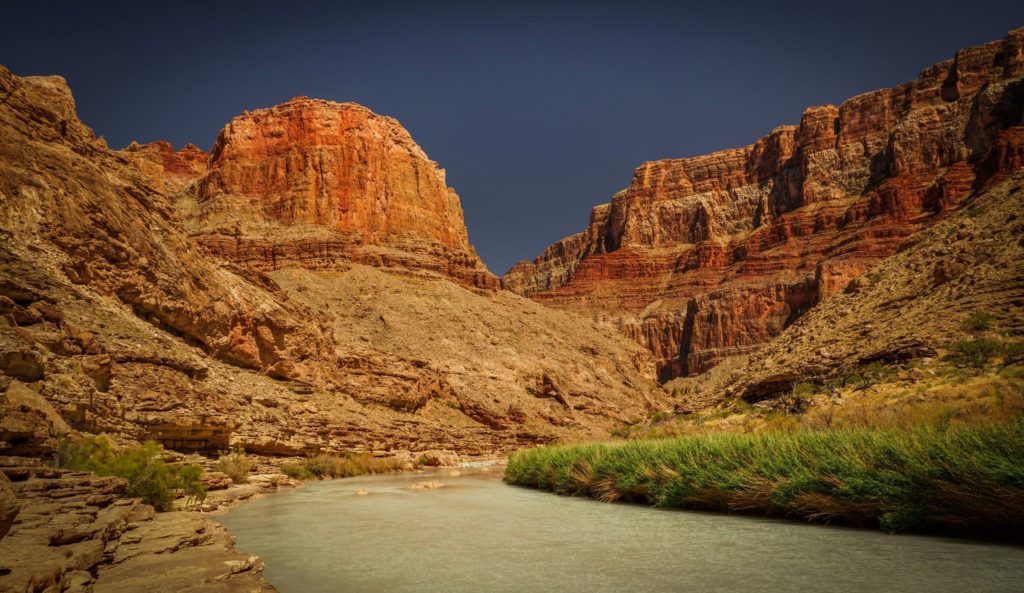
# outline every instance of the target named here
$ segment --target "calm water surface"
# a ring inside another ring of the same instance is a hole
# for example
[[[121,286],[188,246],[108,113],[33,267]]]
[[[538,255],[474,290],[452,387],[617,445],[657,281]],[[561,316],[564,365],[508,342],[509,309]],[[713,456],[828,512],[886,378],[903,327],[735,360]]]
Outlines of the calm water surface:
[[[457,477],[429,474],[374,476],[320,482],[248,503],[219,518],[237,538],[238,549],[259,554],[266,560],[266,578],[283,593],[569,593],[864,592],[1024,592],[1024,549],[930,537],[893,536],[878,532],[814,526],[771,520],[606,504],[579,498],[571,498],[505,485],[497,475],[471,471]],[[409,490],[411,484],[434,478],[447,485],[437,490]],[[355,494],[362,487],[369,495]]]

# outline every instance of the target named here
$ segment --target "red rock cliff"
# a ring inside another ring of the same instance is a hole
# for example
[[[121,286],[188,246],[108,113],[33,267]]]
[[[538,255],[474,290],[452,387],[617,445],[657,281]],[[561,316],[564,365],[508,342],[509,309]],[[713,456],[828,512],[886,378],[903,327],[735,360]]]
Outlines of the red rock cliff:
[[[1016,29],[1006,39],[959,51],[955,58],[927,68],[914,82],[853,97],[840,105],[807,108],[798,126],[783,126],[749,146],[697,157],[649,162],[637,168],[630,186],[593,211],[588,229],[552,245],[533,262],[519,262],[503,279],[505,287],[555,307],[582,310],[614,324],[658,355],[663,378],[704,371],[725,356],[748,352],[776,335],[801,314],[895,251],[906,237],[933,223],[971,194],[1024,165],[1024,29]]]
[[[416,272],[435,272],[476,287],[496,288],[500,282],[488,272],[469,243],[459,198],[446,184],[444,171],[431,161],[396,120],[381,116],[359,105],[299,97],[272,108],[248,112],[232,120],[221,133],[211,152],[208,173],[196,183],[194,209],[190,214],[193,233],[201,247],[218,257],[260,270],[284,267],[329,268],[339,261],[352,261]]]

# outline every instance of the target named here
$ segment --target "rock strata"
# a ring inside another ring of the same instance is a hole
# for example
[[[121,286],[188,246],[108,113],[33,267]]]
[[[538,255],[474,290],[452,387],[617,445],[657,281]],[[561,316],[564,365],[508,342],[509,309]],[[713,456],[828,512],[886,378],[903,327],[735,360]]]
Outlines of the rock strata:
[[[347,261],[403,270],[435,273],[473,287],[498,288],[499,280],[488,272],[470,245],[458,196],[446,183],[444,170],[431,161],[396,120],[376,114],[362,106],[299,97],[275,107],[248,112],[233,119],[222,131],[211,152],[208,173],[195,184],[195,210],[189,224],[196,242],[211,255],[249,268],[265,271],[288,267],[328,269]]]
[[[939,221],[977,191],[991,186],[1023,166],[1024,29],[1017,29],[1002,40],[959,51],[954,58],[925,69],[915,81],[853,97],[841,104],[808,108],[797,126],[781,126],[750,146],[697,157],[649,162],[637,168],[630,186],[593,210],[588,228],[553,245],[533,262],[520,262],[503,277],[504,286],[550,306],[584,312],[612,324],[657,355],[662,379],[705,371],[726,356],[748,353],[778,334],[816,304],[841,291],[915,233]]]

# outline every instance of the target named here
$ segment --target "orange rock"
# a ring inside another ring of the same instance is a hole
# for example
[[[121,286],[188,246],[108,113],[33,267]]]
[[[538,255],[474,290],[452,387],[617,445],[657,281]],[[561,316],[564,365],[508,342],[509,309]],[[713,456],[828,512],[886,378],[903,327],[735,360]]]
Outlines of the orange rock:
[[[197,211],[192,223],[198,244],[215,256],[264,271],[284,266],[329,269],[340,260],[419,272],[434,272],[480,288],[498,288],[499,282],[480,261],[469,242],[458,195],[445,183],[445,173],[426,155],[396,120],[378,115],[360,105],[299,97],[280,105],[243,114],[226,125],[212,149],[208,173],[196,184]]]

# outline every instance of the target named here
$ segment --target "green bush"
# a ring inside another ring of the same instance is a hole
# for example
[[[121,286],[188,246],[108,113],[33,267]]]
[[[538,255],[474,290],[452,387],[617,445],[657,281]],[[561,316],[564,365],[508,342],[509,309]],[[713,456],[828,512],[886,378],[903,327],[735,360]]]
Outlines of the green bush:
[[[1002,344],[997,340],[985,338],[970,340],[960,340],[949,345],[950,359],[957,364],[983,370],[990,360],[1002,352]]]
[[[986,312],[974,312],[967,317],[962,323],[962,326],[965,330],[978,333],[986,331],[991,328],[992,324],[996,319],[994,315]]]
[[[309,480],[317,478],[311,471],[302,465],[297,464],[285,463],[280,466],[280,472],[293,479],[300,480]]]
[[[367,474],[383,473],[396,470],[401,468],[401,463],[395,459],[384,459],[376,458],[367,453],[359,453],[340,456],[321,454],[307,460],[304,465],[305,469],[318,479],[350,477]]]
[[[743,434],[721,433],[677,438],[541,447],[518,451],[510,457],[504,478],[510,483],[612,501],[644,502],[660,506],[761,514],[880,528],[895,532],[924,531],[1024,538],[1024,418],[1008,422],[981,425],[925,426],[908,430],[873,428]]]
[[[234,449],[228,454],[220,457],[215,467],[216,471],[227,474],[235,484],[243,484],[248,482],[249,474],[255,464],[253,460],[245,455],[243,448],[239,447]]]
[[[151,440],[140,446],[115,450],[106,435],[92,436],[77,442],[67,439],[61,440],[57,455],[57,462],[60,467],[82,471],[90,471],[102,476],[116,476],[128,480],[127,496],[140,498],[160,511],[170,510],[177,491],[197,500],[205,498],[206,490],[202,482],[203,472],[201,467],[194,465],[172,465],[163,461],[163,448]]]

